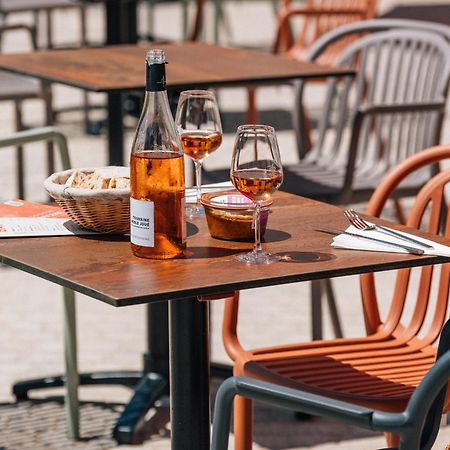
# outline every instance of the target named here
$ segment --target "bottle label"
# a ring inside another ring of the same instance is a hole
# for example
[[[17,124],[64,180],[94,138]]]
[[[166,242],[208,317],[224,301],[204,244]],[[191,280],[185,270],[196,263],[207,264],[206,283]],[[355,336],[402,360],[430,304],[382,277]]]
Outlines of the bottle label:
[[[154,203],[150,201],[146,201],[130,198],[130,239],[133,244],[146,247],[154,247]]]

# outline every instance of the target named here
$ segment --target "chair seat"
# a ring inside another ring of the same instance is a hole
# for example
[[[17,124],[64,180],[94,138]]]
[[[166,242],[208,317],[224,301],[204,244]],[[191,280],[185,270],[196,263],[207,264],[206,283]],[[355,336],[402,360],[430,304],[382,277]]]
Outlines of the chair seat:
[[[355,403],[370,407],[380,406],[380,395],[384,398],[387,412],[401,410],[425,374],[435,362],[436,354],[435,348],[427,345],[423,346],[416,341],[405,343],[400,340],[380,340],[378,345],[362,345],[363,340],[347,339],[326,342],[331,345],[324,346],[324,341],[317,341],[300,346],[292,345],[255,349],[247,353],[245,359],[239,360],[235,366],[235,375],[250,376],[261,380],[274,382],[278,384],[344,400],[349,400]]]
[[[303,161],[297,164],[285,166],[283,167],[284,175],[283,183],[280,190],[326,202],[333,203],[343,203],[341,198],[343,194],[342,187],[344,183],[345,171],[337,169],[325,167],[314,162]],[[384,172],[371,172],[367,171],[361,172],[355,170],[352,188],[352,202],[367,201],[384,176]],[[403,181],[396,195],[400,197],[403,196],[414,195],[417,191],[430,178],[430,171],[426,170],[418,174],[413,178],[408,178]]]
[[[8,73],[0,70],[0,100],[12,100],[30,98],[38,97],[42,96],[42,90],[41,83],[39,80],[29,77]]]
[[[283,165],[283,182],[279,190],[329,203],[342,203],[342,188],[344,181],[344,171],[339,170],[303,160],[299,164]],[[385,172],[373,174],[355,171],[353,183],[352,202],[367,201],[384,176]],[[398,198],[415,195],[420,187],[424,185],[430,178],[430,168],[417,172],[414,177],[408,177],[402,182],[397,191],[393,194],[393,198]],[[230,174],[228,169],[204,171],[203,182],[208,183],[220,182],[229,180]]]

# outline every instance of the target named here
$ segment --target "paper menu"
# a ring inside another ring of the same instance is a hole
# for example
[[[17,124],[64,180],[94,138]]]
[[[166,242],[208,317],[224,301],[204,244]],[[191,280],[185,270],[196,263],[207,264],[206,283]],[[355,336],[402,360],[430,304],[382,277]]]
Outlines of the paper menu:
[[[18,199],[8,200],[9,201],[0,202],[0,218],[9,217],[43,217],[64,218],[68,219],[69,217],[65,211],[60,207],[56,205],[52,205],[33,202]]]
[[[45,218],[40,217],[32,218],[15,218],[11,217],[5,218],[0,218],[0,238],[10,237],[53,236],[75,235],[98,234],[95,232],[87,230],[82,228],[69,219],[59,218]]]
[[[58,206],[37,203],[15,199],[0,203],[0,238],[15,237],[62,236],[96,234],[95,232],[84,229],[69,219],[68,215]]]

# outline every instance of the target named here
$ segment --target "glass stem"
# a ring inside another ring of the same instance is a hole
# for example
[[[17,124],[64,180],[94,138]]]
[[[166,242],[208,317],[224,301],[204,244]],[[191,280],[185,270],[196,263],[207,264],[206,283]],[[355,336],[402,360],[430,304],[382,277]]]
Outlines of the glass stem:
[[[195,171],[196,187],[197,206],[200,206],[201,190],[201,186],[202,166],[202,161],[200,160],[194,160]]]
[[[260,229],[260,216],[261,206],[259,202],[255,202],[254,217],[255,240],[254,248],[253,251],[254,253],[263,251],[262,250],[261,242]]]

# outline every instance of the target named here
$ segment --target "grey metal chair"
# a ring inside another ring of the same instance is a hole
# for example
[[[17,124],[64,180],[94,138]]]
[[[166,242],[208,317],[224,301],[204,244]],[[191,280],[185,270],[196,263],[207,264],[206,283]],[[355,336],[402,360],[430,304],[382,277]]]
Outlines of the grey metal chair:
[[[25,127],[23,120],[22,108],[24,100],[35,99],[40,99],[44,102],[45,112],[45,125],[50,125],[53,123],[52,100],[52,93],[49,85],[33,78],[9,73],[4,71],[0,71],[0,101],[11,101],[14,103],[15,119],[15,126],[17,131],[22,131]],[[18,145],[16,149],[16,181],[18,197],[23,199],[25,195],[24,172],[24,166],[23,145]],[[0,26],[0,39],[6,33],[21,30],[28,34],[32,48],[37,50],[36,31],[34,27],[20,24],[15,25],[10,25]],[[47,149],[47,164],[49,173],[53,171],[53,151],[50,143]]]
[[[52,14],[55,10],[68,9],[74,9],[78,11],[80,16],[80,32],[82,45],[86,45],[86,14],[85,5],[82,0],[0,0],[0,17],[4,23],[7,19],[7,17],[16,13],[31,12],[34,18],[34,27],[36,28],[38,37],[41,23],[40,18],[40,14],[45,14],[46,18],[45,29],[46,43],[39,47],[46,48],[51,48],[54,46],[53,37],[53,25]]]
[[[442,330],[435,365],[430,369],[412,395],[404,411],[396,413],[389,413],[333,399],[332,398],[245,377],[232,377],[223,382],[216,395],[211,450],[228,450],[231,413],[234,398],[237,395],[266,403],[276,407],[284,408],[326,418],[372,430],[400,434],[399,450],[430,450],[438,434],[447,386],[450,376],[450,321],[447,321]]]
[[[439,143],[449,83],[450,27],[418,21],[385,19],[357,22],[343,26],[326,34],[313,45],[306,59],[310,61],[318,61],[328,48],[343,40],[360,37],[352,41],[336,60],[336,65],[354,68],[357,73],[355,78],[332,79],[328,81],[324,111],[319,121],[316,141],[311,148],[304,103],[306,82],[300,81],[296,84],[295,105],[293,112],[293,126],[296,138],[299,162],[286,167],[282,190],[332,203],[343,204],[367,200],[385,173],[408,156],[425,148]],[[342,335],[332,288],[328,279],[312,282],[312,307],[313,339],[322,338],[322,295],[326,294],[336,335]],[[394,200],[415,194],[431,175],[431,171],[423,171],[417,178],[408,180],[397,192]],[[396,202],[397,210],[402,211]]]
[[[352,42],[337,58],[336,65],[356,70],[355,78],[345,77],[328,80],[323,114],[319,122],[316,141],[310,150],[305,149],[303,127],[296,125],[300,163],[287,165],[282,190],[334,203],[343,204],[367,200],[385,173],[407,157],[425,148],[439,143],[450,74],[450,43],[439,34],[412,28],[408,29],[397,29],[372,33]],[[307,58],[315,62],[328,46],[349,35],[352,28],[362,34],[364,27],[346,26],[342,36],[337,29],[320,39]],[[414,194],[428,178],[428,173],[403,186],[396,195],[400,197]],[[303,99],[305,83],[301,82],[297,85],[296,124],[304,123]]]

